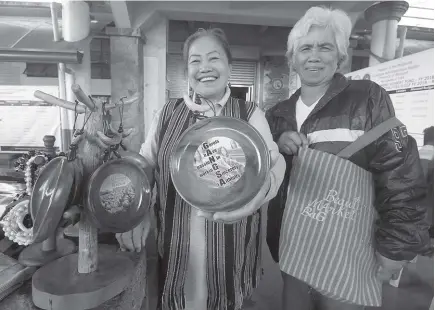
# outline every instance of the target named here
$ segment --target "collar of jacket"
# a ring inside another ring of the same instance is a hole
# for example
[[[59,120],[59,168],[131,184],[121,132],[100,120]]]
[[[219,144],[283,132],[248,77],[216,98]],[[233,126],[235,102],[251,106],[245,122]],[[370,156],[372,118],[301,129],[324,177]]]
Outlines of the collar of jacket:
[[[328,89],[324,96],[320,99],[318,103],[308,117],[316,113],[320,110],[331,100],[349,86],[349,82],[345,76],[339,73],[335,73]],[[301,92],[301,88],[299,88],[289,99],[281,102],[272,108],[272,114],[277,117],[283,117],[293,122],[296,122],[295,117],[295,111],[296,103],[299,97]]]

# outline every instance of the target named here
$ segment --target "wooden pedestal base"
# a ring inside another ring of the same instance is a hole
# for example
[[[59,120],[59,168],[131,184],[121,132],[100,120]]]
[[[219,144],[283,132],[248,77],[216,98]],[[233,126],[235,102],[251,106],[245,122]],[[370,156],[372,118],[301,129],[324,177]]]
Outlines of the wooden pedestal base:
[[[44,250],[43,243],[32,244],[23,250],[19,256],[18,261],[23,265],[31,267],[38,267],[43,266],[61,257],[72,254],[77,250],[75,245],[72,241],[58,237],[55,248],[51,250]]]
[[[33,276],[32,283],[32,298],[35,305],[41,309],[60,310],[82,310],[95,308],[124,291],[130,283],[135,267],[133,261],[126,255],[122,253],[112,253],[109,255],[99,256],[98,269],[92,273],[82,274],[78,274],[78,253],[63,257],[46,265],[38,270]]]

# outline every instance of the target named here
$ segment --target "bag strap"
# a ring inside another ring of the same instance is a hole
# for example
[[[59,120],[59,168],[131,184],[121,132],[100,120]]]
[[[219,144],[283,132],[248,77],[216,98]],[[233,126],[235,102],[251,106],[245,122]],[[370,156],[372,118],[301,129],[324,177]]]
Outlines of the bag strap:
[[[402,125],[403,123],[395,117],[392,117],[373,128],[361,136],[352,143],[339,152],[336,156],[346,159],[350,158],[350,157],[376,140],[395,127]]]

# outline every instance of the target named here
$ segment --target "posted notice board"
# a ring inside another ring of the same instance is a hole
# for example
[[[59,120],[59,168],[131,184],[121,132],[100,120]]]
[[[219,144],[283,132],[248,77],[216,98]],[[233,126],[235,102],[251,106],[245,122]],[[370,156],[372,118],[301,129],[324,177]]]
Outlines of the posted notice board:
[[[396,115],[407,127],[408,133],[416,139],[419,146],[423,145],[423,129],[434,125],[434,49],[424,51],[380,64],[353,72],[346,74],[347,77],[354,80],[365,79],[371,80],[382,86],[389,94],[395,109]]]
[[[0,152],[25,152],[32,149],[41,149],[44,147],[43,138],[46,135],[54,135],[56,138],[55,146],[59,147],[60,143],[60,108],[55,106],[50,105],[33,96],[34,91],[39,90],[54,96],[58,96],[58,86],[0,86]]]

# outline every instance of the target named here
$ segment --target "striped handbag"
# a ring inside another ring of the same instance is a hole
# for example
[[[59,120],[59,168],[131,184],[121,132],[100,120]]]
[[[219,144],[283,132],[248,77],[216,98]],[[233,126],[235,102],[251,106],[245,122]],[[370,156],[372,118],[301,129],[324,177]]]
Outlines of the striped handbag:
[[[371,173],[350,162],[348,158],[374,141],[393,128],[403,124],[396,118],[391,118],[367,132],[336,155],[310,149],[300,149],[298,155],[294,157],[280,237],[279,263],[282,271],[306,283],[321,294],[333,299],[358,305],[373,306],[380,306],[382,302],[382,284],[376,276],[378,266],[373,245],[374,225],[378,215],[374,206],[374,185]]]

